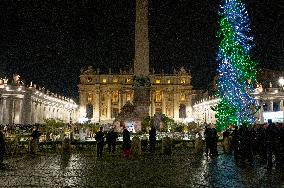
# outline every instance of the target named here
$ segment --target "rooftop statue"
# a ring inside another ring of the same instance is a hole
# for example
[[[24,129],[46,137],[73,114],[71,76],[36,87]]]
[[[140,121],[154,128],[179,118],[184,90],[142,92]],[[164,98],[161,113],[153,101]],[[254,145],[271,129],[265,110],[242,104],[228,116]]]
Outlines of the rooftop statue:
[[[183,75],[187,75],[188,74],[184,68],[185,67],[181,67],[181,68],[178,74]]]
[[[96,71],[92,69],[94,68],[92,66],[88,66],[87,70],[81,69],[81,74],[89,75],[93,75],[96,74]]]
[[[18,74],[13,74],[13,77],[12,84],[18,85],[21,84],[20,77]]]

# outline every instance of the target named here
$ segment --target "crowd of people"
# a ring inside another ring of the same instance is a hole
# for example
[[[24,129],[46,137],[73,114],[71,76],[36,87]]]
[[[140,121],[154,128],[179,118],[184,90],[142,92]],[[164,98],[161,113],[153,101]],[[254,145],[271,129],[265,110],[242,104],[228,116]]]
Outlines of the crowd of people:
[[[284,125],[280,124],[270,123],[266,125],[255,125],[251,127],[245,125],[240,127],[234,126],[227,129],[222,133],[223,139],[222,140],[224,154],[233,154],[237,162],[252,163],[256,160],[264,164],[266,164],[269,169],[274,165],[278,167],[282,167],[284,163]],[[35,155],[39,142],[39,138],[42,134],[39,129],[40,126],[31,125],[25,126],[16,125],[14,126],[0,126],[0,164],[2,163],[5,151],[5,133],[17,130],[24,130],[30,134],[30,153]],[[118,137],[118,133],[113,128],[104,133],[103,127],[100,127],[100,129],[95,136],[97,147],[97,157],[102,158],[105,145],[107,145],[108,153],[111,154],[116,154],[116,146]],[[195,149],[200,146],[202,152],[203,144],[201,143],[205,142],[205,155],[214,157],[218,155],[218,151],[217,147],[220,135],[214,127],[207,125],[204,130],[204,141],[202,140],[202,136],[199,136],[199,143],[197,138],[195,141]],[[155,152],[156,138],[156,130],[154,126],[149,130],[149,137],[141,140],[139,145],[144,152],[146,147],[151,152]],[[127,158],[131,155],[133,144],[130,138],[131,134],[126,127],[122,125],[123,129],[122,134],[123,141],[122,144],[123,156]],[[70,141],[66,141],[66,143],[70,143]]]
[[[103,127],[100,127],[100,130],[97,132],[95,137],[97,146],[97,157],[102,159],[104,146],[105,145],[107,144],[108,148],[108,153],[111,154],[115,154],[116,148],[116,144],[118,136],[118,132],[115,132],[114,128],[110,129],[105,135],[103,131]],[[133,148],[132,147],[136,144],[132,144],[132,142],[130,136],[131,135],[129,131],[123,123],[122,125],[123,130],[122,133],[123,140],[122,144],[123,156],[127,158],[129,158],[132,152]],[[151,152],[155,152],[156,138],[156,130],[154,126],[150,128],[149,135],[149,146],[150,144],[149,151]],[[142,142],[138,145],[142,148],[146,144],[141,141]]]
[[[284,163],[284,124],[279,124],[272,123],[265,125],[256,125],[249,127],[245,125],[239,127],[235,126],[231,128],[227,129],[223,132],[223,150],[225,154],[233,154],[237,162],[246,163],[252,163],[257,160],[261,163],[266,164],[268,169],[271,169],[274,165],[277,167],[282,167]],[[206,127],[204,133],[206,147],[205,154],[212,156],[217,156],[217,146],[218,136],[217,132],[215,128]]]

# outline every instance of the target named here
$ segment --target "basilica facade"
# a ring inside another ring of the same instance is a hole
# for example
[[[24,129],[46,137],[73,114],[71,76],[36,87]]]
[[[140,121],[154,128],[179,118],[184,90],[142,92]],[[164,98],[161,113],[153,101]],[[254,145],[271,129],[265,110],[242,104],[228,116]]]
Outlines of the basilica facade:
[[[108,74],[101,74],[99,69],[95,70],[91,67],[87,67],[89,68],[81,71],[79,87],[80,106],[79,117],[89,119],[93,122],[108,123],[112,123],[117,116],[121,111],[122,107],[128,102],[133,103],[134,90],[133,87],[134,75],[132,70],[125,72],[121,72],[118,74],[112,74],[110,70]],[[153,116],[156,113],[162,113],[177,121],[182,121],[187,117],[192,117],[192,102],[194,98],[191,82],[191,76],[190,71],[186,71],[183,67],[178,71],[176,71],[172,74],[158,74],[150,73],[148,77],[149,77],[151,83],[150,88],[150,97],[149,116]]]
[[[77,109],[78,105],[72,100],[67,98],[51,92],[45,89],[32,84],[28,86],[21,82],[18,75],[14,75],[13,80],[9,82],[7,79],[0,79],[0,124],[4,125],[9,124],[29,124],[44,123],[44,120],[50,118],[63,120],[64,122],[69,123],[72,121],[77,121]]]

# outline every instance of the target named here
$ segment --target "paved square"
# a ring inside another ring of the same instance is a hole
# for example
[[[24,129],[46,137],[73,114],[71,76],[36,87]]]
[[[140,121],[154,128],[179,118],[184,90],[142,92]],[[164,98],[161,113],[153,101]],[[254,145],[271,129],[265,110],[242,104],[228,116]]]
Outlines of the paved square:
[[[222,154],[213,159],[203,156],[199,156],[184,152],[180,153],[175,153],[171,156],[160,155],[149,155],[141,157],[138,159],[126,159],[119,156],[106,156],[102,159],[98,159],[92,154],[74,154],[67,156],[63,156],[56,154],[39,155],[35,157],[23,156],[6,160],[5,169],[0,170],[0,187],[102,187],[284,187],[284,171],[273,169],[268,173],[264,165],[257,164],[257,162],[253,165],[236,165],[233,157]]]

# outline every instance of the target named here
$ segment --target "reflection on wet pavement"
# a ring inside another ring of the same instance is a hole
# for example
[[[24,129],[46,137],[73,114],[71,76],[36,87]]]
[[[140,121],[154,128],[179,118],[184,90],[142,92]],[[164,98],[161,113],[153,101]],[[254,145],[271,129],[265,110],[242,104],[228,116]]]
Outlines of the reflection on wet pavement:
[[[109,156],[103,159],[96,159],[95,155],[73,154],[64,156],[53,154],[47,154],[34,157],[26,156],[10,159],[6,161],[5,168],[0,170],[0,187],[6,186],[7,187],[24,186],[32,187],[62,187],[66,186],[73,187],[151,187],[155,186],[164,187],[256,187],[279,187],[284,186],[284,171],[275,169],[268,172],[264,165],[256,164],[248,164],[236,165],[234,158],[230,155],[220,155],[215,158],[211,158],[201,155],[185,154],[169,156],[159,155],[150,156],[145,156],[138,159],[125,159],[118,156]]]

